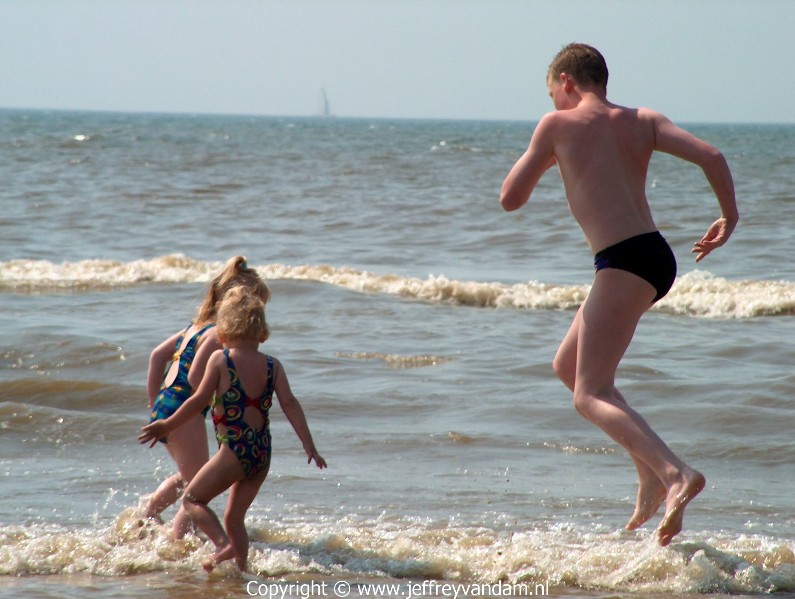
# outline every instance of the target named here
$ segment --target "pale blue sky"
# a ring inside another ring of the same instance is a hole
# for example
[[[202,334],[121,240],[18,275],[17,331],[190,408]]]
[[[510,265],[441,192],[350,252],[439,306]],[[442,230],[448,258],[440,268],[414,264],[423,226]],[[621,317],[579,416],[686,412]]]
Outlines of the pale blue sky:
[[[318,113],[320,90],[326,88],[334,114],[345,117],[449,118],[535,120],[552,108],[545,87],[546,68],[555,53],[570,40],[594,44],[605,54],[610,70],[609,98],[618,104],[652,106],[679,122],[795,122],[795,0],[0,0],[0,107],[160,112],[308,115]]]

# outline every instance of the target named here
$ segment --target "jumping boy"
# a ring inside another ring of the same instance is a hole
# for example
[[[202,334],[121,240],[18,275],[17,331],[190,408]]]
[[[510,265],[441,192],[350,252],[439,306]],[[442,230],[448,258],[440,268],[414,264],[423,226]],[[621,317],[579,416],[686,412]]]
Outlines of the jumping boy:
[[[670,290],[676,276],[676,262],[669,246],[657,230],[644,192],[647,170],[653,151],[662,151],[700,166],[718,201],[722,213],[693,248],[697,262],[727,241],[738,221],[733,182],[727,162],[717,149],[678,127],[660,113],[644,108],[631,109],[614,104],[607,99],[608,68],[601,52],[586,44],[570,44],[561,50],[548,68],[547,85],[556,111],[546,114],[538,123],[528,147],[504,181],[499,202],[507,212],[523,207],[543,173],[557,163],[571,212],[579,224],[593,253],[596,273],[590,293],[578,311],[554,358],[553,367],[560,380],[572,391],[575,409],[626,449],[637,467],[639,485],[635,510],[625,528],[634,530],[652,518],[664,502],[666,512],[657,530],[658,544],[665,546],[681,531],[685,507],[706,485],[703,475],[680,460],[637,412],[630,408],[614,385],[617,367],[631,340],[641,316]]]

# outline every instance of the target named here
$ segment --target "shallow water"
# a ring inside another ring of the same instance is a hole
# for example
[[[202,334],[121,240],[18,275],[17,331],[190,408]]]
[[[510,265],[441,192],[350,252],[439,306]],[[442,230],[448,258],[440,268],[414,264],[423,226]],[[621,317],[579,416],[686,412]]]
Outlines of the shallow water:
[[[684,531],[668,549],[653,544],[655,520],[636,532],[622,530],[634,504],[636,476],[626,453],[574,412],[568,393],[552,374],[551,359],[592,279],[591,258],[553,175],[546,176],[532,202],[519,213],[503,214],[497,203],[500,182],[528,141],[532,123],[376,121],[0,111],[0,171],[9,191],[0,201],[0,367],[4,382],[0,405],[0,468],[4,501],[0,503],[0,592],[45,597],[242,596],[249,581],[227,567],[209,577],[198,566],[210,548],[201,538],[170,542],[166,527],[140,523],[135,509],[173,469],[164,451],[138,446],[135,433],[147,420],[145,377],[150,349],[189,321],[208,281],[228,258],[240,252],[268,279],[274,295],[267,312],[273,335],[263,348],[284,363],[329,470],[306,466],[302,448],[277,407],[273,409],[274,460],[271,475],[248,515],[255,583],[348,582],[352,597],[378,594],[366,583],[402,584],[383,594],[406,597],[412,583],[548,584],[551,595],[585,597],[795,593],[795,506],[792,482],[795,309],[795,267],[792,262],[794,127],[694,126],[693,131],[722,147],[734,169],[742,220],[730,243],[695,267],[688,252],[718,211],[700,172],[662,155],[651,163],[648,191],[658,223],[677,254],[680,275],[670,295],[645,317],[618,373],[621,390],[676,452],[707,475],[707,488],[688,508]]]

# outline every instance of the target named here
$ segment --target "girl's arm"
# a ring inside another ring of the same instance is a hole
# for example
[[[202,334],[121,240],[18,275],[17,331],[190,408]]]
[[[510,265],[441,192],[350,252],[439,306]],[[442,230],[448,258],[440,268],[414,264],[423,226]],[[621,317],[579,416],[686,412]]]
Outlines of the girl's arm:
[[[302,443],[308,458],[308,463],[314,460],[318,468],[327,468],[326,462],[317,451],[302,408],[298,400],[292,392],[284,369],[280,362],[274,358],[274,388],[281,407]]]
[[[150,355],[147,376],[147,392],[150,410],[151,409],[158,394],[164,378],[166,368],[175,352],[176,344],[182,331],[176,333],[161,343],[152,351]]]
[[[205,374],[198,388],[170,417],[152,422],[141,429],[138,439],[141,444],[151,442],[150,447],[154,446],[159,440],[200,412],[210,403],[214,392],[218,389],[221,374],[226,367],[223,352],[219,351],[213,354],[208,362]]]
[[[215,327],[205,333],[199,341],[195,356],[188,374],[188,380],[192,389],[197,389],[201,382],[210,357],[215,351],[223,348],[216,331]]]

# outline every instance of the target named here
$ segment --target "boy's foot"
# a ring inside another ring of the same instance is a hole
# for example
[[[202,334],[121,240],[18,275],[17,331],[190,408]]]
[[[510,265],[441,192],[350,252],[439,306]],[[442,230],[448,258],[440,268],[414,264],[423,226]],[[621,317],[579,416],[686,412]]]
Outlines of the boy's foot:
[[[639,485],[635,510],[632,516],[629,520],[626,526],[626,530],[635,530],[644,524],[655,515],[666,498],[667,491],[662,481],[655,477],[653,481],[646,483],[642,481]]]
[[[679,481],[671,486],[666,497],[666,512],[657,531],[658,541],[661,546],[667,546],[678,533],[682,530],[684,511],[689,502],[699,494],[705,485],[705,477],[695,470],[687,469]]]
[[[235,554],[234,548],[229,544],[219,550],[211,557],[205,560],[202,564],[205,571],[209,573],[219,564],[223,561],[234,558]]]

